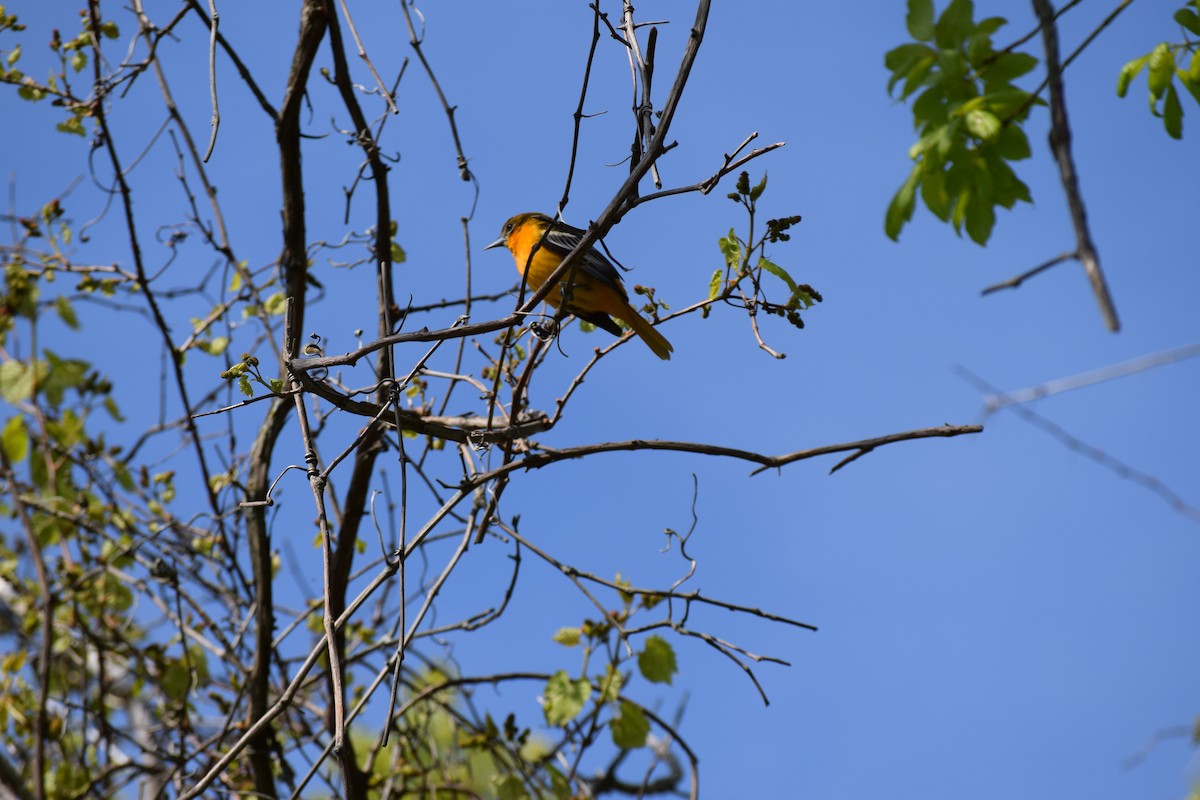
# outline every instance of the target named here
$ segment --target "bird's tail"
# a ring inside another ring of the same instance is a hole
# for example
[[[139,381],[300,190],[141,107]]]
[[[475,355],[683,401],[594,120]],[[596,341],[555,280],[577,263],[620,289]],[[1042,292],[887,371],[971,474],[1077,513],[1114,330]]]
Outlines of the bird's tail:
[[[673,347],[663,335],[638,313],[630,307],[628,316],[623,316],[622,320],[639,336],[660,359],[669,360],[673,351]]]

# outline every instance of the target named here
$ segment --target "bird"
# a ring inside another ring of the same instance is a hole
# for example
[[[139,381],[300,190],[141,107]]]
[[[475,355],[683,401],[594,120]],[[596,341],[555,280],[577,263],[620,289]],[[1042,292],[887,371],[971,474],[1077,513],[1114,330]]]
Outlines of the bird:
[[[581,260],[561,278],[558,287],[545,297],[546,302],[619,337],[624,333],[613,317],[624,323],[637,334],[660,359],[669,360],[674,349],[669,341],[632,307],[621,279],[614,265],[592,246],[583,255]],[[527,277],[527,284],[536,292],[585,235],[584,231],[537,212],[527,212],[513,216],[504,223],[499,238],[483,249],[506,247],[513,256],[518,272]],[[540,246],[530,260],[530,253],[540,241]]]

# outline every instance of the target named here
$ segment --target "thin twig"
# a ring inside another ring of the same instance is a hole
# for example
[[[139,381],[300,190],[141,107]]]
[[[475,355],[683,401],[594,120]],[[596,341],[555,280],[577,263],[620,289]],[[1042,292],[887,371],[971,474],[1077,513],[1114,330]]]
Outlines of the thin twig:
[[[217,90],[215,66],[216,49],[219,21],[219,17],[214,0],[208,0],[210,15],[209,72],[210,91],[212,111],[210,140],[202,160],[206,164],[214,150],[218,131],[220,124],[220,116]]]
[[[1076,258],[1077,254],[1073,252],[1064,252],[1026,272],[1020,274],[999,283],[988,286],[981,291],[981,295],[984,296],[1004,289],[1017,288],[1025,281],[1063,262]]]
[[[345,0],[339,0],[342,11],[357,47],[357,55],[365,62],[387,102],[388,107],[392,114],[398,114],[398,109],[390,92],[368,56],[362,43]]]
[[[464,155],[455,119],[455,107],[449,104],[432,68],[425,56],[422,47],[423,39],[417,35],[409,8],[408,0],[401,0],[401,5],[405,18],[410,37],[410,43],[423,66],[442,105],[450,126],[457,156],[457,162],[460,176],[463,181],[474,181],[474,177],[469,168],[467,159]]]

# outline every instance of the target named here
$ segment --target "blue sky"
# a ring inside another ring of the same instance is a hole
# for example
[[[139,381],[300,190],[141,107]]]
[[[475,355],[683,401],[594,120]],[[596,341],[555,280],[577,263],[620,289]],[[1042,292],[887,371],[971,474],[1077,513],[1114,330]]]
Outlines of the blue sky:
[[[700,755],[704,796],[993,798],[1078,796],[1102,799],[1184,797],[1197,774],[1187,740],[1166,740],[1132,769],[1123,764],[1159,731],[1196,718],[1200,527],[1153,494],[1004,411],[984,419],[984,397],[953,371],[958,364],[1009,391],[1198,341],[1196,247],[1199,110],[1185,97],[1184,141],[1170,140],[1146,109],[1144,78],[1118,100],[1115,75],[1123,63],[1178,35],[1168,3],[1136,2],[1071,66],[1066,83],[1082,192],[1124,330],[1106,332],[1080,269],[1067,263],[1015,290],[981,298],[979,290],[1072,247],[1074,238],[1039,110],[1028,127],[1035,157],[1017,167],[1036,201],[1000,215],[991,243],[980,249],[920,209],[897,245],[883,236],[883,210],[908,171],[912,115],[887,96],[883,52],[905,40],[903,3],[717,2],[660,169],[668,187],[705,179],[749,132],[788,145],[749,167],[771,176],[761,207],[768,216],[804,215],[792,239],[771,257],[825,294],[802,332],[767,321],[763,335],[788,358],[777,362],[756,348],[745,317],[730,309],[666,326],[676,354],[665,364],[634,343],[593,371],[548,446],[633,438],[694,440],[777,453],[947,423],[986,422],[982,436],[893,444],[829,476],[835,458],[801,463],[750,478],[747,464],[671,454],[606,455],[518,476],[501,513],[521,513],[523,533],[583,568],[648,584],[683,574],[677,553],[661,553],[663,528],[688,528],[696,474],[698,524],[688,550],[700,565],[688,588],[819,625],[815,634],[714,613],[698,619],[713,633],[793,665],[755,667],[772,704],[765,709],[741,672],[706,646],[678,642],[682,668],[663,708],[689,693],[683,731]],[[470,227],[475,288],[501,292],[514,278],[507,253],[480,250],[512,213],[552,209],[561,195],[591,18],[585,3],[489,4],[450,2],[426,6],[426,52],[451,103],[481,192]],[[384,146],[401,157],[390,176],[401,242],[409,255],[396,280],[418,303],[460,290],[463,216],[471,213],[473,190],[459,181],[445,118],[415,60],[403,80]],[[1040,401],[1033,408],[1082,440],[1200,504],[1199,363],[1195,359]],[[724,195],[731,183],[708,196],[690,195],[649,203],[628,216],[606,239],[615,255],[676,308],[702,297],[720,258],[716,239],[744,220]],[[222,65],[222,128],[212,163],[239,256],[261,267],[279,254],[277,161],[267,120]],[[562,577],[529,562],[511,609],[498,625],[454,643],[464,670],[578,668],[578,657],[548,639],[589,612]],[[579,227],[596,217],[624,178],[630,131],[628,66],[616,42],[600,42],[587,119],[566,219]],[[7,96],[1,160],[23,213],[59,192],[84,170],[84,142],[47,133],[53,114]],[[305,143],[312,237],[342,237],[342,191],[360,156],[336,134]],[[314,267],[329,295],[310,320],[336,354],[354,347],[354,328],[374,329],[369,273],[337,270],[320,258]],[[221,30],[250,57],[270,98],[279,101],[296,23],[289,9],[265,31],[260,16],[224,3]],[[130,317],[127,328],[48,344],[105,362],[133,388],[155,392],[159,354],[144,322]],[[165,54],[177,99],[198,134],[209,117],[204,41],[194,28]],[[505,552],[489,542],[447,587],[442,617],[494,602],[489,581],[503,586]],[[354,10],[369,53],[386,76],[411,54],[398,4]],[[139,170],[139,214],[175,220],[182,208],[170,147],[158,146]],[[603,336],[570,329],[533,394],[548,407]],[[670,19],[659,39],[660,104],[693,14],[682,3],[639,4],[640,19]],[[163,118],[149,80],[133,91],[124,128],[130,142],[146,140]],[[981,1],[976,16],[1010,15],[996,41],[1004,44],[1034,27],[1027,5]],[[1086,2],[1063,19],[1063,48],[1069,52],[1113,6]],[[100,225],[81,260],[123,260],[120,230]],[[103,199],[85,180],[68,201],[77,225],[97,214]],[[51,4],[15,3],[9,6],[35,29]],[[316,559],[308,528],[290,536],[301,561]],[[537,716],[531,697],[509,690],[496,700]],[[362,192],[351,224],[365,228],[371,211]],[[211,261],[198,245],[188,266],[198,276]],[[331,121],[314,115],[305,130],[327,134]],[[213,364],[188,363],[199,385]],[[297,481],[290,492],[303,505],[308,489]]]

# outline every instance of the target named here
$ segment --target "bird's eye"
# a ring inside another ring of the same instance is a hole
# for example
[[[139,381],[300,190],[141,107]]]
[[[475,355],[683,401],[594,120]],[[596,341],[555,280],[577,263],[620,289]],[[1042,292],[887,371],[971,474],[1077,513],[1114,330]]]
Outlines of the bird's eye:
[[[511,233],[511,232],[513,228],[513,224],[510,222],[505,225],[504,229],[504,233]]]

